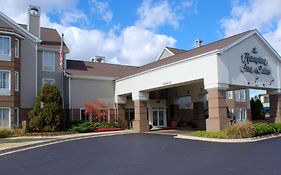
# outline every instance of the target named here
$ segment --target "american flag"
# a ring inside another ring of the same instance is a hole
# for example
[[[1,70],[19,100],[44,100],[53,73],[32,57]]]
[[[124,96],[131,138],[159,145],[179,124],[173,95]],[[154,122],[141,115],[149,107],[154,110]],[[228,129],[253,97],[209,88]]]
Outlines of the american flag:
[[[63,60],[64,62],[63,55],[64,57],[63,52],[63,33],[62,35],[61,44],[59,53],[60,63],[61,70],[63,71]]]

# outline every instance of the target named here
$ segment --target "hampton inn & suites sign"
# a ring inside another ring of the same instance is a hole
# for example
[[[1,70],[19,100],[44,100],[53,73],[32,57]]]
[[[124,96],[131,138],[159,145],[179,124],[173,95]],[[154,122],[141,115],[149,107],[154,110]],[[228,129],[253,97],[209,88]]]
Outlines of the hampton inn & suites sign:
[[[241,56],[241,60],[243,64],[244,65],[240,67],[240,69],[242,73],[246,72],[254,74],[259,74],[270,75],[271,72],[269,68],[268,67],[268,61],[266,58],[259,56],[257,56],[257,49],[254,47],[251,52],[246,52],[242,55]]]

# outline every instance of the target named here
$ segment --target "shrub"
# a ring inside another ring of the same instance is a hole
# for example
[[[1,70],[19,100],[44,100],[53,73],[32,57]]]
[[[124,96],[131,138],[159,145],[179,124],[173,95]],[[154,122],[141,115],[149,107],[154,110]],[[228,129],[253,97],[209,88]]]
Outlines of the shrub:
[[[4,138],[12,136],[14,134],[13,130],[3,129],[1,129],[0,132],[0,138]]]
[[[225,130],[226,134],[226,137],[229,138],[234,139],[243,138],[247,138],[255,136],[255,134],[254,127],[252,123],[247,122],[245,123],[238,123],[233,125],[229,127]]]
[[[62,99],[59,91],[57,87],[46,84],[45,84],[40,91],[33,108],[29,113],[30,117],[29,125],[29,131],[36,132],[41,132],[43,131],[48,132],[52,132],[62,130],[63,116]]]
[[[269,125],[274,128],[276,132],[281,133],[281,123],[270,123]]]
[[[69,129],[67,129],[71,132],[85,133],[92,132],[97,129],[102,128],[116,128],[116,125],[114,124],[101,123],[97,122],[83,121],[77,121],[79,122],[75,121],[77,122],[72,122],[70,125]]]
[[[215,138],[225,138],[225,132],[223,131],[216,132],[200,131],[196,131],[192,133],[192,135],[200,137]]]
[[[254,126],[255,135],[258,136],[270,134],[278,132],[278,129],[276,129],[278,125],[269,124],[265,123],[255,123]]]

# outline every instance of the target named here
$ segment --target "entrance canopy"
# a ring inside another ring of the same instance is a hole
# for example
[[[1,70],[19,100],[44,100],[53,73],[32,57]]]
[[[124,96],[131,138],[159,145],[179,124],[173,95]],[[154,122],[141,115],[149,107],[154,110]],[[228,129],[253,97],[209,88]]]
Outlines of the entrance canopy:
[[[279,91],[281,87],[280,84],[280,70],[281,66],[280,61],[280,57],[261,35],[257,30],[252,30],[228,38],[181,53],[165,58],[144,66],[137,68],[124,77],[116,80],[115,94],[117,103],[120,95],[131,94],[137,99],[143,97],[143,92],[170,87],[177,86],[192,81],[204,79],[204,89],[214,89],[212,88],[224,89],[235,88],[235,86],[239,86],[241,88],[271,89]]]

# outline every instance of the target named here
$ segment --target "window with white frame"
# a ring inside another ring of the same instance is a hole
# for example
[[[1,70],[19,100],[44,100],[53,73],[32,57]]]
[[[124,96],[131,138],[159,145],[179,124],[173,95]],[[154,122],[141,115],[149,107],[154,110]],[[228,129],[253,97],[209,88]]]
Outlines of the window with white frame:
[[[55,52],[45,51],[43,53],[43,71],[55,71]]]
[[[227,91],[227,98],[229,99],[233,99],[233,92],[231,91]]]
[[[237,118],[235,118],[237,122],[246,121],[247,117],[247,112],[246,108],[237,108],[236,111],[236,116],[235,117]]]
[[[19,58],[19,54],[20,48],[19,49],[20,44],[19,39],[15,39],[15,57]]]
[[[15,91],[19,91],[19,72],[15,71]]]
[[[245,102],[246,97],[245,92],[245,90],[236,90],[235,93],[235,100],[238,102]]]
[[[246,121],[247,117],[247,110],[245,108],[241,108],[240,112],[241,114],[241,121]]]
[[[10,108],[4,107],[0,107],[0,128],[9,128],[11,127],[10,122]]]
[[[6,70],[0,70],[0,95],[10,95],[10,71]]]
[[[0,60],[9,60],[7,61],[11,60],[11,37],[7,36],[0,36]]]
[[[19,108],[17,107],[15,107],[14,116],[15,114],[16,124],[17,129],[20,125],[19,118]]]
[[[49,78],[43,78],[42,81],[42,85],[46,84],[53,85],[55,84],[55,79]]]

